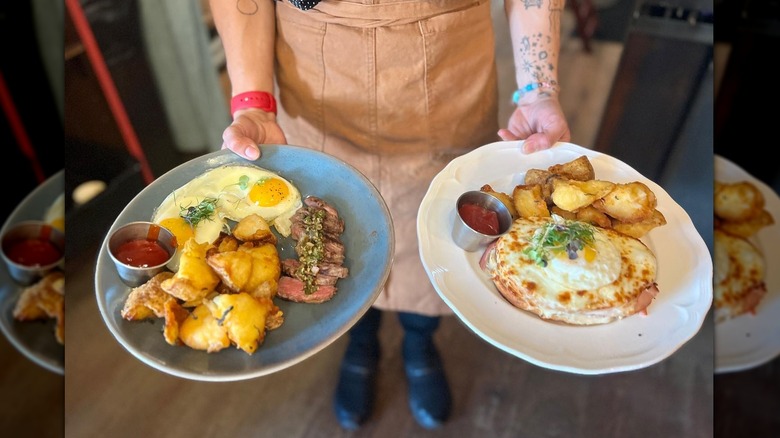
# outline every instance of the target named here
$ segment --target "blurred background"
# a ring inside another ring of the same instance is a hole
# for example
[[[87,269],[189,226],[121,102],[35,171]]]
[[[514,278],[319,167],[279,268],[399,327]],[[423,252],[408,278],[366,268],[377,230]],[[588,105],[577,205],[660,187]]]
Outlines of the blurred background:
[[[776,122],[771,106],[780,98],[780,88],[772,59],[780,42],[780,1],[718,0],[715,4],[717,15],[715,31],[716,57],[721,68],[717,69],[720,79],[714,111],[714,152],[732,162],[780,194],[780,166],[764,152],[774,149],[775,142],[770,139]],[[714,378],[715,392],[715,437],[751,436],[762,437],[774,437],[780,434],[780,360],[776,358],[739,371],[716,374]],[[780,241],[779,218],[775,217],[775,224],[767,233],[773,232],[776,239]],[[778,268],[778,260],[767,260],[769,271]],[[768,292],[777,296],[780,292],[776,286]]]
[[[64,88],[62,55],[63,39],[63,3],[56,0],[34,0],[27,2],[0,2],[0,116],[0,147],[3,152],[0,168],[6,182],[11,181],[6,187],[0,207],[0,223],[5,224],[8,217],[31,192],[63,169],[63,92]],[[27,355],[32,350],[20,350],[4,335],[0,334],[0,428],[7,436],[63,437],[64,423],[64,376],[40,366]],[[9,309],[7,301],[18,288],[15,284],[2,284],[0,288],[0,301],[3,310]],[[54,336],[46,330],[46,335]]]

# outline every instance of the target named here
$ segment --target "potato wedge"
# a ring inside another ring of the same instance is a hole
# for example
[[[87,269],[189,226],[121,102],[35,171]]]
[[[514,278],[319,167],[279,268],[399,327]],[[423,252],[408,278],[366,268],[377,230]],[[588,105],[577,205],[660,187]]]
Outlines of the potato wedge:
[[[633,182],[616,184],[613,189],[605,196],[592,204],[596,209],[621,222],[628,223],[635,223],[645,221],[653,217],[653,212],[657,204],[657,200],[654,194],[646,184],[637,181]]]
[[[550,173],[560,175],[572,180],[583,181],[587,181],[595,179],[595,171],[587,156],[583,155],[569,162],[555,165],[549,167],[548,170]]]
[[[557,206],[553,205],[550,209],[551,214],[554,214],[568,220],[576,220],[576,213],[565,210]]]
[[[515,208],[520,218],[543,217],[550,217],[550,212],[542,194],[542,186],[537,184],[532,185],[517,185],[513,190],[512,196]]]
[[[599,180],[580,181],[558,178],[553,180],[553,191],[551,196],[554,204],[565,210],[576,212],[579,209],[589,205],[611,192],[615,186],[615,183]]]
[[[588,223],[603,228],[612,228],[612,221],[607,215],[591,206],[586,206],[577,211],[575,215],[576,220]]]
[[[658,210],[653,210],[651,216],[647,219],[639,222],[629,223],[622,222],[612,219],[612,228],[617,231],[632,237],[641,238],[654,228],[664,225],[667,223],[663,214]]]
[[[714,228],[720,229],[730,234],[745,238],[748,238],[754,235],[761,229],[767,226],[774,224],[774,217],[766,210],[761,210],[758,215],[747,220],[741,221],[736,221],[716,220]]]
[[[488,184],[484,184],[480,189],[480,191],[485,192],[491,194],[497,198],[506,206],[510,213],[513,219],[517,219],[519,216],[517,211],[515,208],[513,200],[511,196],[505,193],[501,192],[494,191],[492,187]]]
[[[719,183],[715,185],[714,200],[714,212],[716,216],[728,221],[744,221],[760,215],[764,207],[765,200],[761,192],[755,186],[748,182],[725,183]]]
[[[548,171],[540,169],[529,169],[526,173],[524,181],[524,185],[532,185],[537,184],[541,186],[543,197],[548,206],[552,206],[553,202],[551,196],[553,189],[553,179],[558,177]]]

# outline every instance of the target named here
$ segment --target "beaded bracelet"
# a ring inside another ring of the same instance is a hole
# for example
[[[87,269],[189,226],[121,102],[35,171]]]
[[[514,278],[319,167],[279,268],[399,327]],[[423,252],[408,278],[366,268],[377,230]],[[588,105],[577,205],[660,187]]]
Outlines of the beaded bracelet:
[[[534,82],[530,83],[519,89],[515,91],[512,97],[512,102],[516,105],[523,96],[528,93],[532,91],[537,89],[544,88],[551,89],[557,92],[558,88],[557,82],[553,81],[551,82]]]

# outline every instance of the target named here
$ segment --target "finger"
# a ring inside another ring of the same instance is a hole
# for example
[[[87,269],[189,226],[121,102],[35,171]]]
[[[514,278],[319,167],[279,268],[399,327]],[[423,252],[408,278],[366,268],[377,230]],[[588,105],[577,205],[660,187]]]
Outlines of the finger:
[[[256,143],[251,139],[243,134],[241,130],[234,124],[225,129],[223,136],[223,148],[226,148],[243,157],[250,160],[257,160],[260,156],[260,151]]]
[[[515,141],[521,139],[510,131],[510,130],[501,128],[498,132],[498,135],[502,140],[507,141]]]
[[[542,133],[537,133],[528,137],[525,141],[523,145],[522,151],[526,154],[548,149],[556,142],[550,140],[546,134]]]

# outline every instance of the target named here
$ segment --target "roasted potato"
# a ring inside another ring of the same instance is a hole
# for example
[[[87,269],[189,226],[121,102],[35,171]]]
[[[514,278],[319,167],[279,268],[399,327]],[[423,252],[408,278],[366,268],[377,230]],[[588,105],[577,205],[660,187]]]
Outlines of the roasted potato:
[[[554,214],[568,220],[576,220],[576,213],[565,210],[557,206],[553,205],[550,209],[551,214]]]
[[[659,211],[654,209],[651,216],[649,218],[639,222],[629,223],[622,222],[614,219],[612,221],[612,228],[617,231],[635,238],[640,238],[647,234],[651,229],[667,224],[666,220],[663,214]]]
[[[232,230],[232,235],[239,240],[244,241],[269,242],[275,244],[277,241],[276,237],[271,231],[271,229],[267,221],[257,214],[251,214],[240,220]]]
[[[761,192],[751,183],[744,181],[743,182],[727,183],[716,182],[714,196],[714,211],[716,216],[728,221],[744,221],[760,215],[764,207],[765,200]]]
[[[213,300],[204,302],[217,322],[226,329],[228,338],[240,349],[251,355],[264,341],[266,330],[266,318],[275,306],[270,298],[255,298],[244,292],[236,294],[223,294],[216,296]]]
[[[193,301],[204,297],[218,285],[220,279],[206,261],[206,253],[213,247],[208,243],[197,243],[193,237],[184,244],[180,258],[178,271],[170,278],[164,280],[161,284],[162,289],[166,292],[183,301]]]
[[[581,208],[590,205],[599,199],[611,192],[615,186],[615,183],[599,180],[580,181],[563,179],[553,179],[553,185],[552,200],[554,204],[565,210],[575,212]]]
[[[226,327],[220,324],[205,304],[201,304],[194,309],[190,314],[182,323],[179,329],[179,338],[184,345],[197,350],[203,350],[211,353],[219,351],[230,346],[231,344]]]
[[[496,197],[506,206],[510,213],[513,219],[517,219],[519,217],[514,205],[512,197],[506,193],[494,191],[490,185],[486,184],[481,187],[480,191],[488,193]]]
[[[640,182],[625,183],[615,184],[614,188],[604,197],[593,203],[593,205],[596,209],[621,222],[626,223],[635,223],[645,221],[653,217],[654,212],[657,202],[655,195],[648,186]]]
[[[550,212],[542,194],[542,189],[541,185],[535,184],[533,185],[518,185],[514,188],[512,197],[514,202],[515,209],[521,218],[540,217],[550,217]]]
[[[586,222],[599,227],[604,228],[611,228],[612,222],[610,218],[605,214],[591,206],[586,206],[577,211],[575,215],[575,219],[582,222]]]
[[[553,180],[556,176],[548,171],[539,169],[531,169],[526,172],[524,180],[524,185],[541,185],[543,197],[548,206],[552,206],[553,202],[551,196],[553,189]]]
[[[761,229],[767,226],[774,224],[773,216],[766,210],[761,210],[757,215],[747,220],[741,221],[736,221],[716,220],[714,228],[720,229],[730,234],[745,238],[748,238],[754,235]]]
[[[568,179],[580,181],[587,181],[595,179],[595,171],[587,156],[582,156],[569,162],[555,165],[549,167],[548,171],[553,174],[561,175]]]

